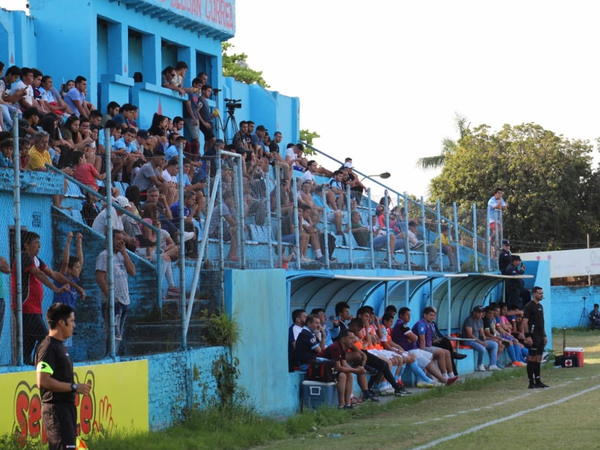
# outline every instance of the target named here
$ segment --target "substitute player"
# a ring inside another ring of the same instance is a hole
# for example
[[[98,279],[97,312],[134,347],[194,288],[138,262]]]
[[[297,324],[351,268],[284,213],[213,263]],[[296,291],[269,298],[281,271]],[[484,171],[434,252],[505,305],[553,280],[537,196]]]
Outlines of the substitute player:
[[[91,387],[87,384],[75,384],[74,379],[73,364],[63,343],[67,339],[72,336],[75,325],[74,313],[71,306],[61,303],[55,303],[47,310],[46,317],[49,328],[49,335],[38,345],[35,358],[37,377],[37,384],[40,390],[42,402],[42,418],[50,450],[60,450],[75,449],[77,436],[76,427],[76,417],[75,394],[88,394]]]
[[[547,388],[550,387],[541,382],[540,375],[541,362],[544,350],[547,343],[547,337],[545,333],[543,307],[540,303],[544,297],[542,287],[535,286],[532,290],[532,301],[526,304],[523,311],[523,319],[522,323],[525,336],[525,345],[529,347],[529,356],[527,359],[527,372],[529,380],[529,389]]]

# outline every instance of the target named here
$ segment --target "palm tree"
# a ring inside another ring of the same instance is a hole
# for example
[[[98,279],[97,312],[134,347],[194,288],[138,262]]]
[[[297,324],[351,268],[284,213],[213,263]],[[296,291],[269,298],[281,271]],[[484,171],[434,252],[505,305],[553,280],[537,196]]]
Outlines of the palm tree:
[[[442,140],[442,149],[441,154],[434,156],[420,158],[417,162],[417,167],[423,170],[436,169],[443,167],[448,154],[452,153],[457,147],[459,142],[468,132],[467,118],[458,113],[455,113],[455,124],[458,131],[459,131],[460,137],[459,141],[456,141],[447,137]]]

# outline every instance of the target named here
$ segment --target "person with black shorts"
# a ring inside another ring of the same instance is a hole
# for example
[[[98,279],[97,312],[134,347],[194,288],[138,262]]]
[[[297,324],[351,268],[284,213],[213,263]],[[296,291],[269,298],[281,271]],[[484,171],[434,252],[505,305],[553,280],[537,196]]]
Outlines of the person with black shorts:
[[[204,85],[202,88],[202,95],[199,99],[199,127],[205,138],[205,144],[203,154],[212,148],[216,140],[213,128],[212,117],[208,100],[212,94],[212,87],[208,85]]]
[[[532,301],[525,305],[523,312],[523,319],[522,324],[525,337],[525,344],[529,349],[529,355],[527,359],[527,372],[529,380],[529,389],[547,388],[548,386],[540,381],[540,370],[543,353],[547,342],[547,337],[544,326],[544,318],[543,307],[540,302],[544,299],[543,288],[536,286],[532,290]]]
[[[47,337],[38,345],[35,358],[37,383],[42,401],[42,419],[50,450],[63,450],[76,448],[77,432],[76,428],[77,416],[75,404],[76,394],[86,395],[90,392],[91,386],[87,384],[75,384],[73,365],[64,343],[65,340],[72,336],[75,325],[74,311],[72,307],[63,303],[54,303],[48,310],[46,314],[46,320],[50,329]]]

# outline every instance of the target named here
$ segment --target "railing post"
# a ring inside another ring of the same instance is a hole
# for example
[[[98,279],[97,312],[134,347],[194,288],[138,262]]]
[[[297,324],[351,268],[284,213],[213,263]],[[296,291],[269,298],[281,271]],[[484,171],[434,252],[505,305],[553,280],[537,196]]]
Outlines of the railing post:
[[[267,223],[268,243],[267,241],[268,249],[268,254],[269,268],[273,269],[272,238],[272,215],[271,210],[270,191],[268,190],[269,184],[268,182],[270,178],[266,178],[264,179],[266,198],[266,209]]]
[[[455,232],[456,254],[457,270],[460,274],[461,270],[460,250],[459,235],[458,219],[457,210],[457,206],[456,202],[453,202],[453,219],[455,227]]]
[[[473,203],[473,238],[474,260],[474,266],[475,272],[479,272],[478,261],[478,245],[477,222],[477,216],[476,203]]]
[[[282,233],[282,221],[281,198],[281,170],[279,166],[275,164],[276,184],[276,205],[277,227],[277,239],[278,267],[283,267],[283,256]],[[297,253],[296,258],[301,258]]]
[[[239,217],[238,224],[238,234],[239,238],[238,243],[238,248],[240,251],[241,258],[240,259],[242,269],[246,269],[246,252],[245,243],[246,239],[245,226],[244,195],[243,190],[243,179],[242,162],[240,157],[238,168],[238,194],[239,202],[238,213]]]
[[[223,194],[222,165],[222,156],[219,150],[217,153],[217,174],[219,178],[217,183],[218,187],[218,196],[219,200],[218,215],[219,245],[219,255],[220,263],[219,265],[222,272],[225,268],[224,253],[224,244],[223,239],[224,235],[223,224],[223,210],[222,206],[223,200]]]
[[[353,260],[353,238],[352,240],[353,235],[351,227],[351,207],[350,190],[350,186],[346,186],[347,196],[347,201],[348,225],[348,240],[350,267],[352,268],[354,267]]]
[[[495,236],[492,237],[490,231],[490,225],[489,208],[486,208],[486,239],[487,237],[486,250],[487,264],[488,270],[491,270],[491,248],[492,244],[491,243],[493,238],[495,241]],[[476,227],[473,228],[476,229]]]
[[[440,271],[443,272],[444,270],[444,264],[442,247],[441,236],[441,215],[440,202],[439,197],[436,201],[437,228],[437,236],[436,243],[439,243],[439,248],[437,248],[438,256],[440,259]]]
[[[24,366],[23,341],[23,328],[22,305],[22,261],[21,222],[21,201],[20,192],[21,188],[20,177],[20,154],[19,137],[18,114],[15,110],[12,117],[13,121],[13,130],[14,178],[14,191],[15,239],[16,282],[17,306],[17,365]]]
[[[373,229],[372,218],[373,220],[372,203],[371,190],[370,186],[367,190],[368,196],[368,220],[367,225],[369,232],[369,243],[371,263],[371,268],[374,269],[375,267],[375,255],[373,239]],[[349,219],[349,228],[351,228],[351,219]]]
[[[390,232],[391,232],[389,224],[389,204],[388,202],[389,198],[389,194],[387,190],[385,190],[385,215],[386,237],[386,252],[388,256],[387,259],[387,265],[388,269],[391,269],[392,263],[393,254],[390,248]]]
[[[106,236],[107,244],[107,271],[109,296],[108,300],[109,304],[110,344],[110,357],[114,359],[116,357],[115,324],[114,316],[115,312],[114,295],[113,254],[113,236],[112,231],[113,227],[112,218],[112,196],[111,163],[110,129],[105,128],[105,158],[106,176],[105,180],[106,192],[106,204],[107,212],[106,216],[107,224]],[[157,265],[158,277],[160,281],[160,273]]]
[[[325,256],[326,268],[330,269],[329,249],[328,236],[328,228],[327,215],[326,208],[323,208],[322,219],[324,234],[324,246],[323,255]],[[321,194],[322,200],[324,205],[327,205],[326,198],[326,189],[324,185],[321,190]]]
[[[180,304],[180,312],[183,319],[185,316],[186,307],[185,270],[185,222],[184,187],[183,159],[184,157],[183,150],[183,144],[179,142],[178,151],[178,184],[179,206],[179,227],[180,231],[179,236],[179,240],[180,252],[179,256],[180,278],[180,296],[179,300]],[[182,348],[187,350],[187,327],[186,321],[182,319]],[[157,260],[161,257],[157,251]],[[165,264],[170,264],[172,263],[164,261]]]
[[[297,178],[292,176],[293,204],[293,214],[295,229],[295,243],[296,263],[297,270],[301,270],[301,260],[300,249],[299,244],[300,240],[299,217],[297,191]]]

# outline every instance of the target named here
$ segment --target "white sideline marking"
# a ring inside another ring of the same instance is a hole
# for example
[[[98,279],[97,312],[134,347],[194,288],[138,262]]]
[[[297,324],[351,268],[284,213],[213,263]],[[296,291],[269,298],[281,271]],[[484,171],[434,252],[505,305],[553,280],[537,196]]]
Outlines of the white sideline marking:
[[[595,390],[600,389],[600,385],[595,386],[547,404],[542,405],[526,410],[521,411],[502,418],[493,420],[483,424],[473,427],[462,432],[456,433],[452,435],[438,439],[429,443],[412,449],[413,450],[424,450],[435,446],[441,443],[456,439],[463,436],[476,432],[482,429],[520,417],[526,414],[544,409],[548,407],[557,405]]]

